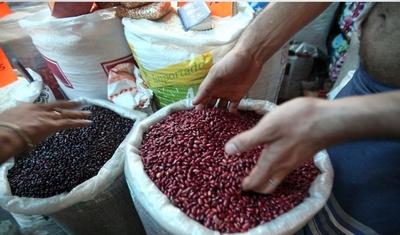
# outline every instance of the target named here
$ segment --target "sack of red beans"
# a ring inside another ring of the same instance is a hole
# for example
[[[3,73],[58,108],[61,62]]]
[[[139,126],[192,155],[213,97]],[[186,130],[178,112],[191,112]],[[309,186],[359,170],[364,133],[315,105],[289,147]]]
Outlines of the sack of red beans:
[[[225,154],[223,147],[227,140],[239,133],[254,126],[263,115],[277,107],[274,103],[266,101],[245,99],[241,103],[237,114],[229,113],[226,109],[212,108],[204,110],[195,110],[189,98],[166,106],[144,120],[135,128],[129,139],[125,168],[125,173],[132,198],[147,234],[172,234],[177,235],[202,234],[292,234],[303,227],[324,205],[331,191],[333,175],[331,163],[325,151],[318,152],[314,158],[287,176],[272,195],[266,195],[242,191],[240,184],[244,177],[249,174],[263,148],[260,146],[251,151],[233,156]]]
[[[146,117],[145,113],[120,107],[106,100],[79,98],[84,105],[80,109],[92,111],[90,118],[93,122],[90,126],[59,131],[50,136],[44,141],[36,146],[31,152],[18,155],[0,167],[0,206],[12,213],[19,215],[45,215],[56,222],[67,234],[144,234],[144,230],[131,199],[123,170],[128,136],[132,133],[133,127]]]

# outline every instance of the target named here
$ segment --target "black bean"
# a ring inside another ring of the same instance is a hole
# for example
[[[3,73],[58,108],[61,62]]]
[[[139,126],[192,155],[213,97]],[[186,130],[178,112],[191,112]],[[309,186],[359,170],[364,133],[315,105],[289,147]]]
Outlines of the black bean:
[[[93,114],[88,118],[93,121],[92,125],[86,127],[69,129],[63,130],[55,133],[41,143],[37,145],[31,153],[16,156],[14,165],[9,170],[7,175],[12,194],[16,196],[38,198],[44,198],[64,193],[69,192],[78,185],[89,179],[97,174],[102,166],[111,158],[116,150],[134,125],[134,120],[123,117],[116,113],[106,108],[95,105],[87,106],[82,110],[90,110]]]

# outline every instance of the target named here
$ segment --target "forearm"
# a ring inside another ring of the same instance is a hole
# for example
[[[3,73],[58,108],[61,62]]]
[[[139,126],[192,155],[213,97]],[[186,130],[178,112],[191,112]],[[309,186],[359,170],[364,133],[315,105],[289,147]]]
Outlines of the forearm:
[[[261,12],[243,33],[236,45],[234,49],[242,53],[249,55],[254,59],[262,63],[266,61],[294,35],[302,28],[310,22],[326,9],[331,3],[329,2],[314,2],[310,3],[302,2],[272,2]]]
[[[318,112],[323,113],[319,124],[328,137],[327,141],[329,145],[345,141],[360,139],[376,138],[395,139],[400,139],[400,91],[396,92],[392,92],[365,96],[357,96],[339,99],[331,101],[322,107],[322,109]]]

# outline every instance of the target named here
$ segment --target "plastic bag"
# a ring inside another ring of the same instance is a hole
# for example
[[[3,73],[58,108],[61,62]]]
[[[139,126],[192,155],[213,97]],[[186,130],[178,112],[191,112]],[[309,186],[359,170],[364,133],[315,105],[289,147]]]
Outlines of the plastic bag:
[[[47,85],[43,83],[42,77],[34,71],[28,68],[27,70],[35,81],[30,83],[17,71],[15,71],[17,75],[18,80],[0,89],[0,93],[1,101],[0,111],[16,106],[18,102],[39,103],[46,103],[55,101],[56,99],[51,89]]]
[[[108,99],[114,103],[123,107],[130,109],[135,109],[145,111],[149,108],[151,109],[152,98],[154,93],[145,86],[143,81],[140,76],[140,70],[132,63],[123,63],[118,65],[111,69],[108,78]]]

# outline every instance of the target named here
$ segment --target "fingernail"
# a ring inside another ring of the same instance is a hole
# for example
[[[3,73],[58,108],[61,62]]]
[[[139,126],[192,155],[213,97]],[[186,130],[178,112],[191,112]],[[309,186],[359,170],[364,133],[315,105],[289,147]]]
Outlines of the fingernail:
[[[238,148],[237,147],[234,143],[228,142],[225,146],[225,152],[230,155],[239,152]]]
[[[92,115],[92,112],[88,110],[84,110],[84,112],[90,115]]]
[[[93,125],[93,121],[91,120],[84,120],[91,125],[92,123]]]
[[[248,180],[249,182],[248,177],[245,177],[243,181],[242,182],[242,189],[243,191],[247,191],[248,189],[247,184],[248,186]]]

